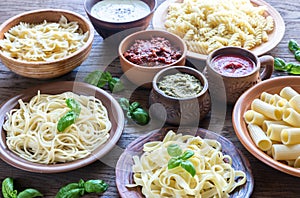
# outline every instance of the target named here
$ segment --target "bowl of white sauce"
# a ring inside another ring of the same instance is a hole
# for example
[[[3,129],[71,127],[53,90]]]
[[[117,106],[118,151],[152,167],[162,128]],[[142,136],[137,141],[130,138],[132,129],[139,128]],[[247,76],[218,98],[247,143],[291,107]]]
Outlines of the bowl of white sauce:
[[[147,28],[151,20],[157,5],[157,0],[84,0],[84,7],[87,14],[95,29],[102,38],[104,39],[114,34],[121,32],[124,36],[136,31],[143,30]]]

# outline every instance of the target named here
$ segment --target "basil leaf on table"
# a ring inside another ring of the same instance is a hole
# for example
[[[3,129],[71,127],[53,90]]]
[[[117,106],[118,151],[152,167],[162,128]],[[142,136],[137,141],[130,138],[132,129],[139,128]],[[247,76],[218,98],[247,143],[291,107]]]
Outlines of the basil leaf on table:
[[[17,198],[30,198],[39,197],[43,196],[38,190],[30,188],[29,188],[27,189],[26,189],[18,194]]]
[[[295,40],[291,39],[288,44],[288,47],[290,51],[294,53],[298,50],[300,49],[298,44]]]
[[[101,180],[89,180],[85,182],[84,187],[85,191],[89,193],[100,193],[106,191],[108,187],[108,184]]]
[[[112,79],[108,81],[108,86],[110,91],[113,92],[118,92],[124,90],[124,86],[120,79],[115,77],[112,78]]]
[[[7,178],[3,180],[2,185],[2,192],[3,198],[16,198],[17,196],[17,191],[15,190],[14,189],[13,179],[11,178]]]

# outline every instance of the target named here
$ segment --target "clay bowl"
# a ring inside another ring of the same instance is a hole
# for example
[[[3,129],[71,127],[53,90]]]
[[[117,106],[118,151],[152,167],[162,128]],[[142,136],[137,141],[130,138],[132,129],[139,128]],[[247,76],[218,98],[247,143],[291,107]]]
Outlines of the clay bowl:
[[[119,46],[118,50],[121,67],[126,77],[137,86],[143,86],[151,89],[153,79],[156,73],[165,68],[176,65],[185,65],[186,59],[187,48],[184,42],[181,38],[174,34],[161,30],[143,30],[145,31],[140,31],[132,34],[123,39]],[[174,62],[170,64],[161,65],[153,66],[142,66],[134,63],[126,59],[123,54],[127,50],[134,44],[136,40],[149,40],[153,37],[161,37],[169,40],[171,45],[180,50],[182,55],[179,59]]]
[[[246,198],[250,197],[253,191],[254,185],[254,179],[252,173],[250,164],[248,160],[234,145],[234,144],[224,137],[218,134],[208,130],[200,128],[185,128],[165,127],[167,128],[158,129],[148,132],[144,135],[138,138],[129,144],[118,160],[116,167],[116,182],[119,193],[122,198],[141,198],[146,197],[142,194],[140,186],[131,188],[126,187],[127,184],[134,184],[132,168],[133,162],[132,156],[141,156],[143,153],[143,147],[145,143],[152,141],[162,141],[165,136],[169,130],[186,135],[187,134],[194,136],[200,136],[201,138],[210,139],[216,140],[221,143],[222,147],[222,152],[231,156],[232,160],[232,165],[235,170],[240,170],[245,172],[247,179],[246,183],[242,186],[236,189],[230,194],[230,198]]]
[[[104,39],[110,36],[119,32],[123,32],[123,33],[128,35],[130,33],[142,30],[145,30],[148,26],[152,18],[154,12],[157,6],[157,1],[155,0],[141,0],[144,2],[150,7],[150,13],[145,16],[142,18],[138,19],[128,22],[109,22],[102,20],[99,19],[91,14],[92,7],[97,3],[101,1],[102,0],[85,0],[84,3],[84,8],[87,14],[95,29],[102,38]]]
[[[15,167],[29,172],[46,173],[54,173],[70,171],[86,166],[97,160],[99,160],[111,150],[119,139],[122,133],[124,126],[124,117],[123,112],[117,101],[109,94],[103,90],[87,83],[67,81],[60,81],[62,82],[57,82],[45,84],[30,88],[9,99],[0,106],[0,130],[1,134],[0,139],[0,158],[7,163]],[[80,95],[93,96],[101,100],[103,104],[107,109],[110,121],[111,121],[112,127],[110,131],[110,136],[107,142],[106,142],[97,148],[87,157],[73,161],[64,163],[51,164],[50,165],[30,162],[18,156],[9,149],[6,143],[6,133],[3,128],[3,124],[7,118],[6,113],[13,109],[18,107],[18,100],[21,99],[25,102],[28,101],[37,94],[39,89],[41,93],[48,94],[57,94],[69,91]]]
[[[161,120],[165,120],[166,123],[174,125],[188,125],[195,124],[195,126],[198,126],[199,122],[209,113],[211,105],[211,101],[210,96],[208,89],[208,82],[206,78],[202,73],[197,70],[190,67],[184,66],[173,66],[164,69],[158,72],[154,77],[152,84],[152,89],[150,93],[149,100],[150,105],[156,104],[160,104],[160,107],[152,108],[152,115]],[[158,83],[164,76],[169,75],[175,74],[177,73],[182,73],[191,75],[196,77],[200,82],[203,88],[200,93],[190,97],[182,98],[175,97],[168,95],[158,87]]]
[[[255,157],[264,163],[273,168],[285,173],[295,176],[300,177],[300,169],[289,166],[282,162],[276,161],[270,156],[266,153],[259,149],[254,143],[251,137],[247,128],[247,125],[244,120],[243,116],[246,111],[250,109],[251,104],[254,99],[259,98],[262,92],[267,92],[272,94],[279,93],[282,88],[287,87],[291,87],[299,93],[300,93],[300,76],[284,76],[282,77],[277,77],[266,80],[254,86],[244,93],[237,101],[234,107],[232,117],[233,126],[236,134],[240,141],[247,150]]]
[[[32,24],[37,24],[41,23],[45,20],[48,22],[58,22],[62,15],[66,17],[69,23],[74,21],[78,23],[83,32],[89,32],[88,38],[85,44],[80,48],[76,51],[71,54],[59,59],[51,61],[40,61],[36,62],[20,60],[6,56],[1,49],[0,52],[0,56],[2,63],[12,71],[22,76],[32,78],[43,79],[47,79],[61,76],[71,71],[80,65],[88,56],[91,50],[93,40],[94,36],[94,29],[90,22],[84,17],[74,12],[66,10],[58,9],[40,9],[22,13],[11,18],[4,22],[0,27],[0,40],[5,38],[4,34],[12,27],[17,25],[21,22],[24,22]]]

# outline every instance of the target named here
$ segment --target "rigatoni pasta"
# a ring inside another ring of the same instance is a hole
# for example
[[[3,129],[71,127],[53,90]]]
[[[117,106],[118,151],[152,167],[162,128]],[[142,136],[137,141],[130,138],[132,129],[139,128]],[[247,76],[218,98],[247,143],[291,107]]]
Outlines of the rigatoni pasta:
[[[300,97],[299,93],[291,87],[285,87],[278,93],[272,93],[264,92],[257,98],[252,101],[250,109],[244,113],[244,119],[247,124],[248,131],[256,146],[274,159],[282,162],[288,165],[300,168]],[[264,145],[260,143],[264,141]]]

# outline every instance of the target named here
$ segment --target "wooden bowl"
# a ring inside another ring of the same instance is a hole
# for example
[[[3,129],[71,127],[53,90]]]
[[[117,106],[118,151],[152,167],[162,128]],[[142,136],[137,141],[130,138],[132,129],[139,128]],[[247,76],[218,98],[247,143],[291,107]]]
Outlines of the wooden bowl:
[[[121,67],[125,75],[130,81],[139,86],[143,85],[144,87],[151,88],[153,79],[156,73],[165,68],[176,65],[185,65],[186,59],[187,48],[185,44],[181,38],[174,34],[161,30],[144,30],[131,34],[123,39],[119,46],[118,50]],[[153,67],[147,66],[141,66],[137,64],[131,62],[124,57],[124,52],[130,48],[137,39],[149,40],[153,37],[162,37],[170,41],[171,45],[180,49],[182,54],[182,56],[176,61],[171,64],[154,66]]]
[[[70,171],[76,169],[83,167],[97,160],[99,160],[113,148],[121,136],[124,126],[124,114],[118,102],[109,94],[103,90],[87,83],[67,81],[60,81],[62,82],[57,82],[40,85],[26,90],[4,102],[0,107],[0,130],[1,134],[0,139],[0,158],[7,163],[15,167],[29,172],[46,173],[54,173]],[[59,94],[68,91],[81,95],[92,96],[101,100],[103,104],[107,109],[109,118],[112,125],[109,139],[102,145],[96,148],[88,157],[65,163],[49,164],[50,165],[30,162],[18,156],[9,149],[6,144],[6,133],[2,126],[7,118],[5,114],[19,105],[18,100],[28,101],[37,94],[38,90],[44,94]]]
[[[209,112],[211,108],[211,98],[210,98],[208,81],[202,73],[196,69],[190,67],[184,66],[173,66],[160,70],[154,77],[152,84],[152,89],[150,93],[149,100],[150,105],[157,103],[161,104],[163,108],[153,108],[152,115],[161,120],[165,119],[166,123],[178,126],[181,125],[187,125],[196,124],[192,126],[198,126],[200,121],[206,117]],[[202,88],[201,92],[196,95],[192,97],[182,98],[178,98],[166,95],[163,91],[158,88],[158,83],[164,76],[178,73],[182,73],[187,74],[194,76],[201,82]],[[166,111],[166,119],[163,112]]]
[[[246,149],[254,156],[261,161],[266,164],[273,168],[285,173],[295,176],[300,177],[300,168],[295,168],[274,160],[274,159],[258,148],[254,143],[248,131],[247,126],[243,118],[245,112],[250,109],[250,106],[253,100],[259,97],[262,92],[268,92],[272,94],[279,93],[282,88],[289,86],[291,87],[300,93],[300,76],[285,76],[281,77],[277,77],[266,80],[254,86],[245,92],[237,101],[234,107],[232,117],[232,121],[235,132],[237,136]]]
[[[19,60],[6,56],[0,49],[0,56],[2,63],[12,71],[22,76],[31,78],[44,79],[48,79],[61,76],[71,71],[80,65],[88,56],[91,50],[94,36],[94,28],[86,18],[74,12],[66,10],[58,9],[39,9],[19,14],[9,19],[3,23],[0,27],[0,39],[4,39],[4,33],[14,26],[18,25],[20,22],[24,22],[32,24],[42,23],[45,19],[48,22],[58,22],[62,15],[66,17],[68,21],[77,21],[81,29],[85,32],[89,31],[88,41],[79,49],[73,53],[63,58],[57,60],[46,62],[45,61],[33,62]]]
[[[102,38],[104,39],[117,33],[122,32],[127,35],[133,32],[138,32],[136,31],[144,30],[148,27],[151,20],[153,16],[154,11],[156,10],[157,4],[157,0],[141,0],[144,2],[150,7],[150,13],[143,17],[143,18],[135,20],[128,22],[109,22],[101,20],[95,17],[91,14],[92,7],[101,0],[85,0],[84,2],[84,6],[86,13],[87,14],[95,29]]]
[[[133,161],[132,157],[135,155],[141,156],[143,152],[143,145],[148,142],[153,141],[162,141],[165,136],[169,130],[173,130],[174,132],[193,135],[196,136],[200,136],[201,138],[212,139],[216,140],[220,142],[222,146],[222,152],[231,156],[232,160],[232,165],[234,169],[244,171],[246,174],[247,180],[245,184],[238,188],[233,191],[230,195],[231,198],[248,198],[252,193],[254,186],[254,180],[251,169],[249,161],[245,157],[234,145],[234,144],[224,137],[213,132],[204,129],[198,128],[183,128],[165,127],[167,128],[157,129],[152,131],[138,138],[131,143],[127,147],[123,153],[120,157],[117,163],[116,170],[116,182],[119,193],[122,198],[143,198],[144,196],[141,191],[141,187],[127,188],[126,185],[129,184],[134,184],[133,177],[132,169]]]

